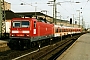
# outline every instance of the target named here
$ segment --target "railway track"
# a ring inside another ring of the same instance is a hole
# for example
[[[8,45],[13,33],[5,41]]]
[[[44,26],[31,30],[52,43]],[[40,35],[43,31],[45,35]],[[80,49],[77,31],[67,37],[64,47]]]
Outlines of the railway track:
[[[57,53],[52,56],[52,57],[50,57],[48,60],[55,60],[65,51],[77,40],[78,37],[74,37],[72,40],[66,43],[67,44],[60,47],[60,50],[57,50]],[[59,48],[58,49],[59,49]]]
[[[18,57],[12,60],[46,60],[51,59],[49,60],[53,59],[52,56],[53,56],[58,52],[64,49],[64,48],[68,48],[66,46],[70,44],[77,39],[80,35],[77,36],[75,36],[71,38],[66,38],[68,39],[62,40],[62,41],[52,45],[49,45],[48,47],[41,49],[41,50],[31,54],[26,54],[26,56],[22,57]]]
[[[0,60],[11,60],[16,57],[26,54],[33,51],[37,49],[37,46],[36,48],[32,48],[27,50],[21,50],[23,51],[19,50],[9,50],[4,52],[0,52]]]
[[[67,39],[66,40],[56,44],[57,45],[53,46],[51,50],[47,52],[46,50],[47,53],[44,54],[35,59],[36,60],[52,60],[56,59],[57,56],[56,56],[58,52],[63,53],[63,51],[65,51],[68,47],[69,46],[76,40],[74,40],[70,39],[72,40]],[[75,38],[74,37],[74,39],[75,39]],[[54,49],[54,47],[55,47],[55,48]]]
[[[47,47],[40,48],[40,49],[39,51],[38,47],[29,49],[29,50],[20,51],[18,50],[11,50],[4,52],[0,53],[0,60],[6,60],[4,59],[9,60],[47,60],[51,58],[53,57],[51,56],[53,56],[59,51],[61,51],[59,50],[65,48],[63,47],[68,48],[64,46],[67,46],[65,45],[72,43],[70,42],[75,41],[76,37],[76,36],[74,36],[70,38],[67,38],[61,41],[51,45],[45,46]],[[78,38],[80,35],[78,35],[77,37]],[[58,48],[59,48],[59,49],[58,50]],[[16,58],[15,59],[15,57],[16,57]]]

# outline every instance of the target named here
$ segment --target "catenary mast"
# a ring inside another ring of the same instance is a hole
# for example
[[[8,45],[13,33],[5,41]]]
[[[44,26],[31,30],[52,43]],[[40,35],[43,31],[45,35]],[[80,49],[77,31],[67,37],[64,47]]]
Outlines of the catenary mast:
[[[5,4],[4,0],[0,0],[0,38],[1,38],[6,35],[3,35],[6,33],[5,20]]]

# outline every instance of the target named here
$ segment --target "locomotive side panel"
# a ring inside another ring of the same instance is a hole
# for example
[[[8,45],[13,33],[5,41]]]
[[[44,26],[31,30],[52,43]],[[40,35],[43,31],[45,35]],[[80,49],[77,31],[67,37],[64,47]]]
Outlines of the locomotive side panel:
[[[32,32],[34,32],[32,35],[33,39],[32,37],[31,41],[35,41],[44,39],[48,38],[53,37],[53,33],[54,35],[53,30],[53,24],[49,24],[42,22],[37,22],[36,25],[36,29],[34,29],[34,27]],[[35,33],[37,34],[34,34]]]
[[[49,24],[40,22],[38,22],[38,36],[43,36],[52,35],[53,33],[53,24]]]

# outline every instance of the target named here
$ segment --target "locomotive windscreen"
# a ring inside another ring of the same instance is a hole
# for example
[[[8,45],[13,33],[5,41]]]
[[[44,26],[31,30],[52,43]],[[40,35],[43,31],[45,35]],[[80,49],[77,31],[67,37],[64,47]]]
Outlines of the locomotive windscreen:
[[[29,21],[13,21],[13,27],[29,27]]]

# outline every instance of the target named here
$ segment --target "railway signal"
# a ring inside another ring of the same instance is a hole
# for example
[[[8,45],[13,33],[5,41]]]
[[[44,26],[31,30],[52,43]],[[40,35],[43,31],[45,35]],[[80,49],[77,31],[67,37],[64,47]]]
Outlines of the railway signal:
[[[70,18],[70,24],[72,24],[72,18]]]

